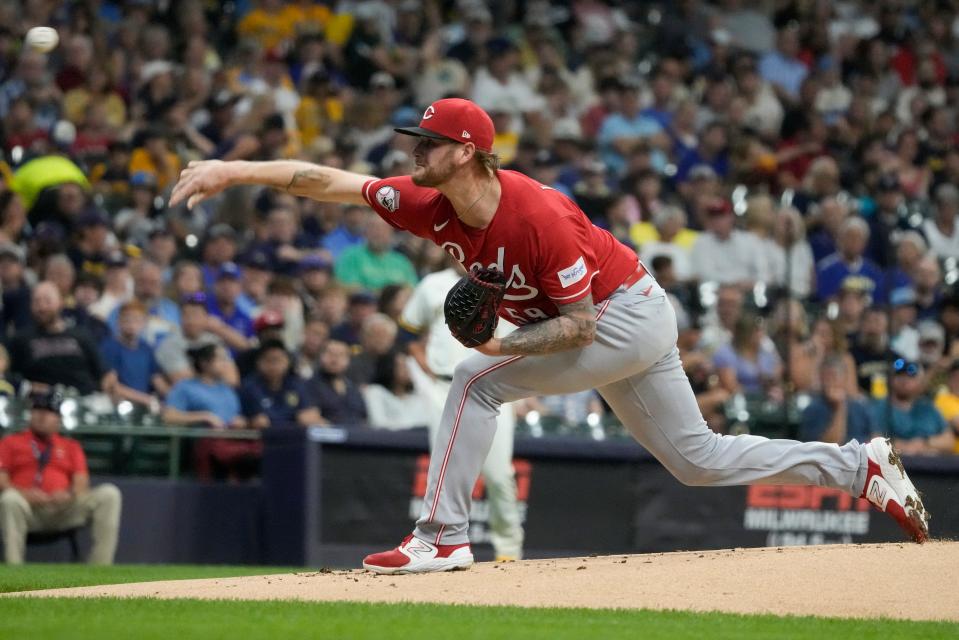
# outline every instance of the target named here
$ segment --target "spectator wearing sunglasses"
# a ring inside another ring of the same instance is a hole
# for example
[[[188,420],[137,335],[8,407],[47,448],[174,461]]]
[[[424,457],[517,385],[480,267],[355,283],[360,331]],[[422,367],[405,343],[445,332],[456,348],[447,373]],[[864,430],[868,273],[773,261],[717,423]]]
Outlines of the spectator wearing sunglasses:
[[[924,385],[924,371],[919,363],[900,358],[893,362],[891,383],[888,397],[873,402],[873,414],[876,424],[881,426],[895,441],[895,445],[901,453],[908,455],[931,455],[951,452],[956,439],[945,419],[928,398],[922,396]]]

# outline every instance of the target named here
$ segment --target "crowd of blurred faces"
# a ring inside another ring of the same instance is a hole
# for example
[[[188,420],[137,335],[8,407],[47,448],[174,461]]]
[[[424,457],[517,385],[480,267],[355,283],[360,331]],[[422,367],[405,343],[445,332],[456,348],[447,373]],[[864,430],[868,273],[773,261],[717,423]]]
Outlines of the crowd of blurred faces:
[[[325,424],[409,427],[423,416],[390,414],[389,407],[416,407],[418,366],[406,353],[414,336],[396,324],[412,289],[424,275],[448,267],[442,249],[397,230],[364,207],[322,203],[252,186],[235,188],[190,210],[165,204],[180,171],[192,159],[259,160],[298,158],[380,177],[408,173],[414,139],[393,134],[393,127],[415,124],[431,101],[451,95],[471,98],[490,113],[496,126],[495,151],[506,169],[521,171],[573,198],[591,220],[634,249],[667,290],[678,312],[682,358],[709,427],[721,432],[742,428],[728,407],[744,402],[795,408],[794,437],[840,442],[888,433],[906,453],[951,453],[959,423],[959,161],[955,105],[959,103],[959,2],[683,1],[665,3],[431,0],[182,2],[5,0],[0,3],[0,110],[3,189],[0,193],[0,325],[6,344],[3,393],[15,394],[20,382],[63,385],[152,411],[167,423],[253,429]],[[550,415],[574,425],[611,417],[595,392],[559,398],[533,398],[517,406],[522,425]],[[62,42],[49,56],[22,48],[22,35],[33,25],[55,26]],[[255,444],[202,453],[213,475],[258,455]]]

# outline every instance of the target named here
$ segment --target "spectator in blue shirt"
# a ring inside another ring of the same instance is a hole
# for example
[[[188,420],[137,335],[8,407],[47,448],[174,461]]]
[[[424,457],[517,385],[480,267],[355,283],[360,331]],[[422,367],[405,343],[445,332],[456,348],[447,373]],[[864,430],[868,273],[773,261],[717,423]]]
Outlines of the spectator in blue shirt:
[[[888,434],[894,439],[896,448],[903,454],[930,454],[951,453],[954,443],[954,436],[946,421],[930,400],[922,395],[925,383],[922,365],[900,358],[893,362],[893,373],[888,397],[873,401],[873,413],[876,424],[884,425]]]
[[[270,271],[281,275],[290,276],[296,276],[301,259],[312,253],[313,245],[305,234],[299,232],[300,222],[296,211],[284,205],[276,205],[268,212],[263,230],[265,237],[264,241],[255,247],[259,250],[265,252],[269,258]]]
[[[230,362],[225,350],[212,344],[205,344],[187,351],[196,375],[177,382],[169,392],[161,416],[165,423],[173,425],[205,425],[213,430],[242,429],[248,426],[242,414],[239,397],[235,389],[224,382]],[[196,441],[194,448],[194,463],[197,476],[201,478],[224,477],[234,480],[248,477],[254,473],[262,452],[262,441],[206,438]]]
[[[214,344],[205,344],[189,350],[187,354],[191,362],[195,375],[174,384],[166,398],[166,404],[162,416],[164,421],[169,424],[206,425],[217,429],[246,427],[246,421],[241,415],[239,399],[235,390],[224,381],[224,366],[228,360],[227,354]]]
[[[133,298],[140,301],[145,307],[148,315],[143,337],[149,345],[156,347],[167,336],[177,332],[180,326],[180,310],[178,304],[163,296],[163,274],[161,266],[149,260],[142,260],[133,268]],[[119,328],[119,307],[115,307],[108,317],[107,324],[115,334]]]
[[[895,262],[886,269],[884,276],[884,289],[891,295],[897,289],[904,288],[915,289],[914,275],[917,271],[918,265],[923,256],[928,255],[928,246],[921,234],[913,229],[899,233],[895,243]]]
[[[368,318],[377,311],[377,300],[370,292],[360,290],[350,294],[346,316],[343,322],[331,328],[330,338],[347,343],[351,346],[359,346],[361,334],[363,325]]]
[[[276,276],[272,269],[271,255],[261,247],[255,247],[239,258],[242,271],[242,293],[236,298],[236,305],[240,312],[254,319],[266,298],[269,286]]]
[[[759,63],[759,72],[764,79],[772,84],[781,100],[795,103],[798,99],[800,86],[810,71],[797,57],[800,49],[799,30],[795,25],[787,25],[777,32],[776,49],[763,55]]]
[[[352,205],[344,207],[340,224],[324,236],[321,244],[330,254],[334,263],[344,250],[361,243],[365,241],[364,229],[366,217],[366,207]]]
[[[764,323],[761,317],[750,313],[744,313],[736,322],[730,343],[723,345],[716,350],[713,359],[722,386],[730,393],[743,393],[753,396],[769,393],[775,394],[782,370],[782,361],[765,332]]]
[[[850,276],[862,276],[873,282],[873,300],[884,301],[883,280],[883,273],[879,266],[864,256],[864,252],[870,233],[868,224],[860,217],[849,217],[844,220],[840,227],[838,241],[838,248],[836,252],[820,261],[817,266],[817,293],[819,300],[826,301],[838,292],[844,280]]]
[[[315,395],[308,393],[306,382],[291,371],[291,359],[281,339],[273,339],[262,342],[256,353],[256,371],[245,378],[240,393],[242,410],[252,427],[259,429],[318,425],[326,423],[316,405]]]
[[[237,302],[242,293],[241,272],[240,268],[234,262],[227,262],[222,264],[213,286],[213,295],[208,298],[208,310],[211,316],[217,317],[230,327],[246,338],[250,338],[254,335],[252,319],[240,309]]]
[[[685,152],[678,160],[677,169],[674,179],[677,184],[686,181],[693,168],[702,165],[710,167],[719,178],[724,179],[728,176],[730,168],[727,148],[728,138],[725,125],[720,122],[712,122],[705,127],[700,137],[698,146]]]
[[[205,236],[202,251],[202,263],[201,267],[203,274],[204,284],[207,289],[212,288],[219,274],[223,264],[235,262],[238,254],[238,244],[236,231],[230,225],[222,223],[211,226]]]
[[[841,224],[849,216],[849,207],[847,203],[832,196],[828,196],[820,200],[815,210],[819,223],[818,227],[809,234],[807,238],[813,253],[813,257],[817,263],[835,252],[837,248],[836,242]]]
[[[799,439],[805,441],[819,441],[843,445],[853,439],[861,443],[867,442],[877,433],[872,414],[867,404],[860,398],[848,395],[846,380],[849,374],[844,358],[836,356],[829,356],[820,364],[821,392],[812,397],[809,405],[804,409],[800,424]]]
[[[153,395],[154,391],[164,393],[169,389],[160,371],[153,349],[142,336],[147,320],[146,306],[140,301],[135,299],[122,304],[119,308],[118,331],[105,339],[100,345],[100,350],[105,366],[117,374],[118,380],[117,393],[123,398],[145,406],[153,406],[156,401]]]
[[[598,141],[603,160],[613,173],[619,175],[625,171],[628,157],[638,148],[652,146],[654,150],[651,157],[655,169],[662,170],[665,166],[667,159],[664,150],[670,147],[669,137],[658,121],[641,113],[639,84],[631,81],[622,85],[620,108],[617,112],[609,115],[604,119],[598,133]]]
[[[671,127],[676,106],[673,102],[675,85],[673,77],[666,65],[659,65],[652,74],[651,85],[652,103],[641,111],[641,115],[651,118],[657,121],[663,129],[667,130]]]

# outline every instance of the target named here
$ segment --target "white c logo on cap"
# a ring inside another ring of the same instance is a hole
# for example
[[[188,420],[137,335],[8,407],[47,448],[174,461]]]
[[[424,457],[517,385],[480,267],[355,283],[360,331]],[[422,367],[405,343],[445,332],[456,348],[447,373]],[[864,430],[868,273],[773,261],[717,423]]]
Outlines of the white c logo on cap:
[[[423,120],[427,120],[431,118],[432,118],[435,113],[435,110],[432,104],[426,110],[422,118]]]

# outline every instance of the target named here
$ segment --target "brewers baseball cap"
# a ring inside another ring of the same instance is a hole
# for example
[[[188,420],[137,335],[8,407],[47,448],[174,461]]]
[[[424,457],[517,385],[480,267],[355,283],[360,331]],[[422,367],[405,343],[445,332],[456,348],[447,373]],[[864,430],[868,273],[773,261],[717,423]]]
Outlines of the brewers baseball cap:
[[[234,279],[238,280],[242,278],[242,272],[239,266],[233,262],[225,262],[220,265],[219,271],[217,272],[216,279],[218,280],[226,278]]]
[[[251,269],[265,271],[270,271],[272,266],[272,261],[270,256],[265,249],[255,248],[240,256],[240,263],[245,267]]]
[[[189,293],[182,296],[180,302],[181,306],[194,305],[206,308],[208,300],[206,294],[201,291]]]
[[[313,254],[305,256],[301,259],[298,266],[301,273],[313,270],[332,270],[332,263],[321,256]]]
[[[458,98],[449,98],[436,101],[427,108],[422,117],[418,127],[401,127],[393,129],[398,133],[415,136],[419,136],[462,143],[472,142],[480,150],[489,153],[492,149],[495,130],[492,120],[486,112],[472,101]]]

